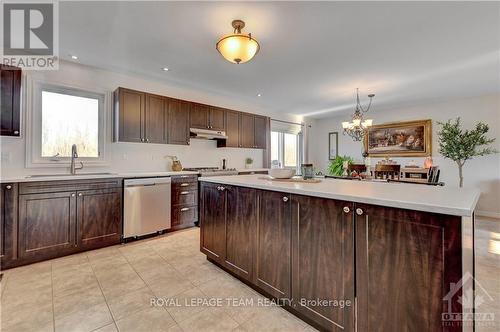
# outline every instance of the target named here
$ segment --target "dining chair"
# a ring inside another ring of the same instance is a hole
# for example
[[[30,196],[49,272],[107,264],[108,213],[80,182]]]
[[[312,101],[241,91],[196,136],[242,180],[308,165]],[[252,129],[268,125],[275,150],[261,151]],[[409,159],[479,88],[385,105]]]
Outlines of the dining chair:
[[[399,180],[400,179],[400,175],[401,165],[391,164],[378,164],[375,166],[374,177],[376,179],[395,179]]]
[[[353,173],[351,172],[356,171],[358,174],[366,172],[367,168],[365,164],[350,164],[349,163],[348,168],[349,173]]]

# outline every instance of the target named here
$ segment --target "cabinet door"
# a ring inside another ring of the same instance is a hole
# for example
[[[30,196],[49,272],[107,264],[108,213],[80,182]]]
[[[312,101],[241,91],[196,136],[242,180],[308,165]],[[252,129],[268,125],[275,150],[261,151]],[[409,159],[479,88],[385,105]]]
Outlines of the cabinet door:
[[[329,199],[292,195],[293,248],[292,269],[292,276],[294,307],[305,316],[319,323],[328,331],[354,331],[354,224],[352,203],[348,203]],[[317,303],[317,299],[332,301],[339,300],[349,300],[351,305],[342,307]],[[342,211],[346,207],[348,212]]]
[[[242,113],[241,114],[240,120],[241,118],[240,127],[240,143],[242,147],[247,148],[253,148],[255,147],[254,136],[255,133],[254,128],[254,122],[255,118],[254,115]]]
[[[366,205],[357,205],[356,228],[356,260],[357,324],[359,331],[375,330],[380,331],[462,331],[462,326],[458,324],[449,328],[443,325],[442,316],[443,310],[449,310],[445,298],[450,291],[450,283],[456,283],[462,278],[460,233],[461,219],[457,217],[407,210]],[[454,297],[451,307],[453,313],[461,313],[462,309],[457,300],[462,295],[460,286]]]
[[[17,202],[18,187],[16,183],[1,183],[0,210],[0,261],[1,267],[8,263],[8,261],[17,258]]]
[[[225,240],[226,246],[225,264],[228,269],[248,280],[252,280],[253,276],[253,259],[256,240],[256,225],[257,198],[255,189],[240,187],[231,187],[225,186],[226,190],[227,207],[226,224],[226,236]]]
[[[204,129],[208,129],[209,127],[209,106],[201,104],[193,103],[191,108],[190,115],[190,127],[193,128]]]
[[[267,118],[265,117],[259,116],[255,116],[254,131],[255,143],[255,147],[261,149],[265,149],[266,147],[266,143],[268,135],[267,122]]]
[[[224,263],[225,251],[225,235],[226,213],[226,191],[220,190],[221,185],[210,183],[201,183],[201,218],[200,220],[202,233],[201,234],[201,251],[207,255],[207,257],[214,259],[220,263]]]
[[[226,129],[225,120],[225,110],[221,108],[215,107],[210,107],[209,127],[210,129],[223,131]]]
[[[166,100],[168,112],[168,117],[167,124],[168,144],[189,145],[189,123],[190,103],[184,101],[173,99]]]
[[[118,123],[119,131],[118,133],[119,141],[132,142],[142,142],[145,140],[144,135],[145,109],[145,93],[137,91],[121,88],[117,89],[118,97],[118,105],[115,107],[118,107]]]
[[[165,128],[168,124],[165,116],[164,97],[148,94],[146,96],[146,113],[145,134],[146,142],[151,143],[166,143],[167,132],[166,128]]]
[[[79,246],[85,249],[101,247],[108,245],[120,243],[122,231],[122,212],[122,188],[115,188],[112,189],[80,191],[77,195],[77,226],[78,232],[77,241]]]
[[[226,113],[226,134],[228,137],[226,141],[226,147],[240,147],[240,113],[235,111],[231,111],[227,110]]]
[[[13,67],[4,66],[0,65],[0,107],[1,111],[0,116],[0,135],[15,136],[20,136],[20,102],[21,80],[21,69]]]
[[[290,211],[291,203],[289,194],[269,191],[259,191],[258,205],[257,238],[255,284],[270,294],[278,298],[290,298],[291,292],[291,220]]]
[[[38,261],[55,257],[70,253],[76,250],[76,194],[73,192],[62,192],[58,193],[19,195],[19,254],[25,261],[36,260]]]

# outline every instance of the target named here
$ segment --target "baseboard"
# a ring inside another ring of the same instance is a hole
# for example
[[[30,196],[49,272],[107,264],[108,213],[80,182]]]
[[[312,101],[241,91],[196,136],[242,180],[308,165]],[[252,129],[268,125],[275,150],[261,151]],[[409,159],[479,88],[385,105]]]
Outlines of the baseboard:
[[[474,212],[476,216],[485,217],[491,218],[500,219],[500,212],[484,211],[479,210]]]

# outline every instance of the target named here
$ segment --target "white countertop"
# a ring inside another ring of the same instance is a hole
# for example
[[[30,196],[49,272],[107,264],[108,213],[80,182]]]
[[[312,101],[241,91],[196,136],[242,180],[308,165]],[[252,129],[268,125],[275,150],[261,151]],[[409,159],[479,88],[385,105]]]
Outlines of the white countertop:
[[[202,181],[283,192],[362,203],[421,211],[461,216],[472,216],[480,194],[479,190],[473,189],[463,189],[448,187],[419,185],[414,184],[360,181],[333,179],[321,179],[321,183],[306,183],[280,182],[262,179],[263,175],[239,175],[237,176],[224,176],[204,177],[198,180]]]
[[[244,169],[237,169],[238,172],[256,172],[269,171],[269,168],[254,168],[248,169],[242,168]]]
[[[99,174],[95,174],[77,173],[77,175],[62,175],[36,176],[32,177],[28,176],[10,176],[2,177],[0,180],[1,183],[10,182],[27,182],[48,181],[67,180],[92,179],[115,178],[128,178],[151,177],[155,177],[168,176],[198,174],[198,172],[190,171],[180,171],[176,172],[172,171],[165,171],[163,172],[133,172],[119,173]]]

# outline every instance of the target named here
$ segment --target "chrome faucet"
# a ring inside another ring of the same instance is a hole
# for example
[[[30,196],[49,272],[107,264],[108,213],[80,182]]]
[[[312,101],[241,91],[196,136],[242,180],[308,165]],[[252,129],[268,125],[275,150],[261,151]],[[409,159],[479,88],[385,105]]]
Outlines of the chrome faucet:
[[[76,167],[75,164],[75,159],[79,158],[78,157],[77,148],[76,144],[73,144],[72,146],[71,155],[71,159],[70,172],[73,176],[74,175],[76,174],[76,170],[79,170],[83,168],[83,164],[84,163],[80,162],[80,167]]]

